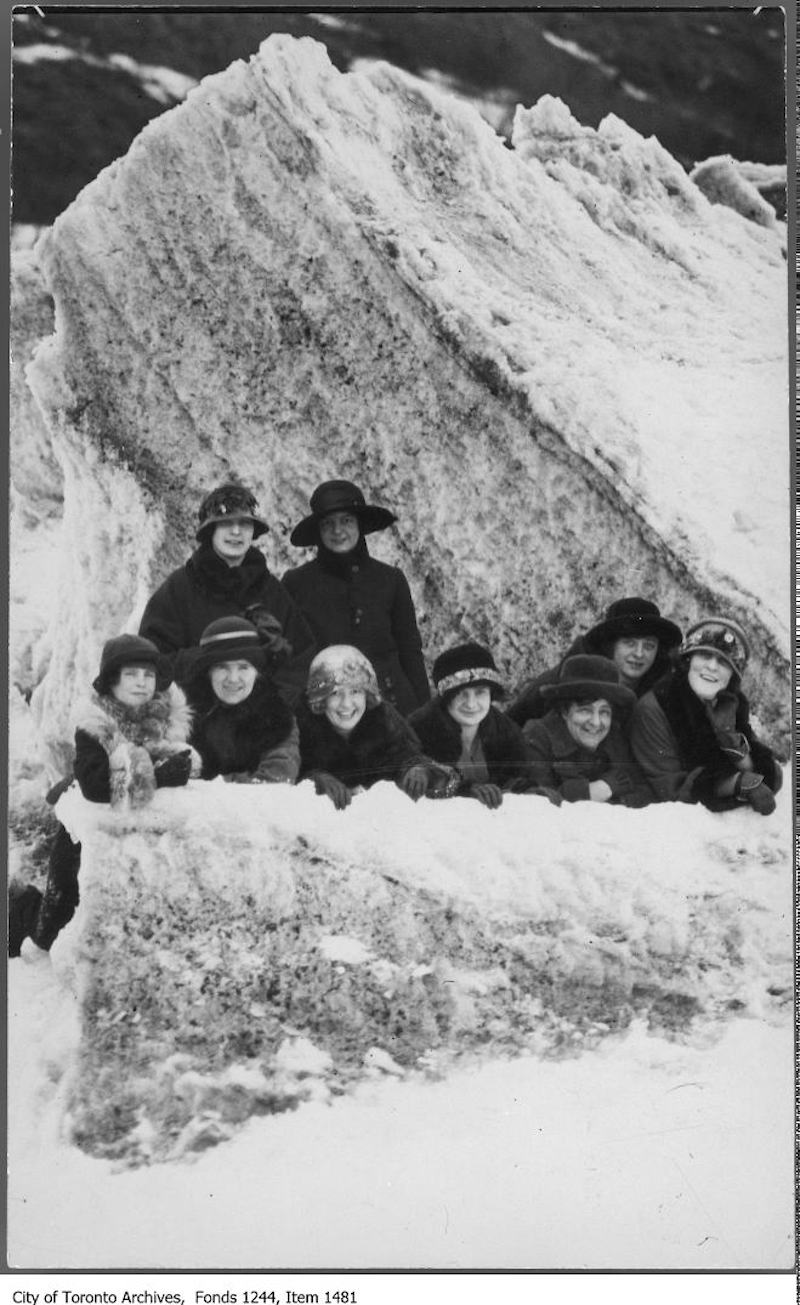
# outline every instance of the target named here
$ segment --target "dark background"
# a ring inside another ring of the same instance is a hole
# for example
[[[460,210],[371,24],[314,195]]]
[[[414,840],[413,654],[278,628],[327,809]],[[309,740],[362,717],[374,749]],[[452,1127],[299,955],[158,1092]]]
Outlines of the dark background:
[[[41,17],[32,7],[17,10],[13,22],[14,59],[12,93],[14,221],[47,225],[104,166],[126,152],[131,141],[149,119],[172,106],[150,96],[134,74],[103,63],[113,53],[174,70],[198,79],[254,52],[273,31],[312,36],[326,44],[332,62],[343,71],[357,58],[385,59],[421,76],[431,70],[448,78],[466,95],[507,98],[510,106],[501,130],[509,131],[515,101],[528,106],[544,93],[559,95],[581,122],[594,127],[612,111],[645,136],[654,135],[687,168],[714,154],[729,153],[739,160],[784,163],[784,17],[778,8],[679,10],[400,11],[315,9],[306,11],[109,8],[43,7]],[[45,46],[60,57],[23,62],[25,46]],[[583,53],[569,53],[551,40],[572,42]],[[327,15],[342,25],[334,27],[320,21]]]

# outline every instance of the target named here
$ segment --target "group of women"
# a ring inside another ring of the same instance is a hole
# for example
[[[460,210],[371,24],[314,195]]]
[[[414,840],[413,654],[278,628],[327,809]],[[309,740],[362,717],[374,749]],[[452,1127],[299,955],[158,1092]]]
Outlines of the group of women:
[[[601,622],[576,638],[559,662],[536,677],[502,710],[505,687],[490,650],[472,641],[444,649],[433,663],[431,694],[411,592],[402,570],[371,558],[365,536],[393,525],[394,513],[369,503],[356,485],[339,479],[319,485],[290,539],[298,547],[314,547],[316,556],[277,580],[252,542],[269,529],[250,491],[234,481],[217,487],[200,504],[196,551],[151,595],[136,635],[122,634],[106,642],[90,699],[77,713],[74,778],[86,799],[128,809],[144,806],[159,787],[182,786],[193,778],[249,783],[294,783],[307,778],[338,810],[348,806],[354,793],[384,779],[394,782],[412,799],[468,797],[496,809],[507,792],[539,795],[556,804],[586,800],[639,808],[653,801],[698,802],[717,812],[745,805],[766,816],[773,810],[782,772],[770,749],[754,735],[740,681],[749,656],[747,637],[735,620],[710,617],[683,633],[647,599],[624,598],[612,603]],[[26,935],[45,951],[75,910],[80,850],[62,828],[55,839],[44,896],[31,884],[11,894],[10,951],[16,955]]]

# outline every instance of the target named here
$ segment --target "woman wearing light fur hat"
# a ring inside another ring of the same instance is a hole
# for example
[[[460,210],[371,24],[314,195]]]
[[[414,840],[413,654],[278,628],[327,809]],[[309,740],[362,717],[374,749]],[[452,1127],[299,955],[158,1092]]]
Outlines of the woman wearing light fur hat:
[[[316,655],[310,668],[305,701],[297,707],[301,755],[301,778],[313,779],[318,793],[327,795],[338,810],[348,806],[354,789],[368,788],[380,780],[391,780],[415,800],[423,796],[448,796],[455,788],[455,776],[450,767],[440,766],[424,755],[416,735],[396,709],[382,700],[373,666],[357,648],[347,645],[332,645]]]
[[[630,742],[658,800],[700,803],[713,811],[726,811],[745,803],[764,816],[775,810],[775,795],[782,783],[782,772],[771,750],[755,736],[750,724],[749,703],[739,685],[750,655],[747,637],[738,622],[724,618],[709,618],[690,627],[680,648],[675,667],[638,701],[633,714]]]
[[[191,715],[183,692],[173,684],[167,661],[152,642],[137,636],[126,634],[108,640],[102,650],[99,673],[93,683],[93,695],[76,711],[74,776],[84,797],[91,802],[108,803],[114,811],[131,811],[146,807],[159,787],[179,787],[200,774],[201,758],[188,743]],[[24,936],[29,934],[40,948],[48,950],[61,928],[71,919],[78,901],[79,844],[73,844],[64,828],[59,827],[50,857],[47,885],[37,911],[29,914],[22,932],[17,921],[10,922],[10,935],[17,954]],[[63,780],[50,795],[51,801],[69,785]]]
[[[187,692],[196,717],[191,738],[202,759],[202,779],[212,779],[221,774],[227,781],[250,783],[295,783],[300,763],[297,727],[292,711],[281,698],[267,672],[267,657],[254,624],[237,617],[229,617],[210,623],[201,634],[199,646],[191,655],[191,675],[187,682]]]
[[[503,791],[529,792],[537,790],[531,777],[523,734],[519,727],[495,707],[493,702],[505,695],[502,681],[490,651],[473,641],[446,650],[435,661],[432,674],[438,695],[428,704],[412,714],[409,720],[426,752],[437,761],[455,766],[460,775],[458,795],[474,797],[488,807],[495,808],[501,804]]]

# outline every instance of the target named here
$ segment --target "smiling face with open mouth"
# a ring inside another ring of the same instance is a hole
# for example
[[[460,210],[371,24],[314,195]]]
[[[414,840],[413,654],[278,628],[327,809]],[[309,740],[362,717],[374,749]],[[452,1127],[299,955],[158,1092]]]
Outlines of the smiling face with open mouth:
[[[733,670],[724,658],[712,652],[699,651],[692,654],[689,662],[688,679],[689,685],[698,698],[708,701],[715,699],[719,693],[727,687],[733,675]]]
[[[578,744],[591,751],[595,750],[607,736],[610,730],[612,721],[612,706],[606,699],[600,698],[590,702],[571,702],[563,710],[563,717],[569,734]]]
[[[352,732],[363,716],[366,709],[366,690],[342,686],[336,688],[326,699],[324,713],[330,723],[337,732],[345,736]]]

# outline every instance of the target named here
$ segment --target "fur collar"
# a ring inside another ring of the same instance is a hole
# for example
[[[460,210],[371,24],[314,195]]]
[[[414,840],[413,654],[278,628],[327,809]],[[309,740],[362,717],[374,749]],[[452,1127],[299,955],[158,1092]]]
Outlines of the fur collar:
[[[194,552],[186,564],[185,570],[190,578],[202,591],[216,599],[225,598],[246,605],[246,598],[261,586],[268,571],[264,556],[259,550],[251,546],[238,566],[231,567],[215,553],[210,544],[204,544]]]
[[[503,782],[513,777],[528,775],[528,761],[524,738],[519,727],[493,705],[488,714],[480,724],[477,733],[481,743],[492,782]],[[461,753],[461,733],[458,725],[449,714],[443,704],[441,698],[437,697],[411,715],[409,723],[417,735],[425,753],[440,762],[455,766]]]

